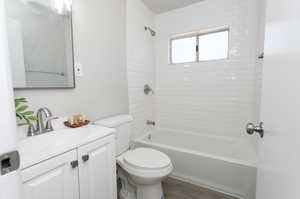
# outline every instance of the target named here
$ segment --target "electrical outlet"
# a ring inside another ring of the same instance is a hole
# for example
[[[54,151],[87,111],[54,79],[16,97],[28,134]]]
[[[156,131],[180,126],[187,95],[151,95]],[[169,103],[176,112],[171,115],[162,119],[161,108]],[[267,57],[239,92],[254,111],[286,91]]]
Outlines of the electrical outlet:
[[[83,76],[83,72],[82,65],[79,63],[75,63],[74,67],[75,71],[75,76],[79,77]]]

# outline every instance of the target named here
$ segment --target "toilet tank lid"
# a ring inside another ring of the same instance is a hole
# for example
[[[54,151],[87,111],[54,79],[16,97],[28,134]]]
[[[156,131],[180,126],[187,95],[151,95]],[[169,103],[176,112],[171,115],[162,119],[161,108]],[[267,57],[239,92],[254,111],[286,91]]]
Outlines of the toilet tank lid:
[[[98,120],[94,122],[95,125],[99,125],[111,128],[117,127],[123,124],[128,123],[133,121],[133,117],[129,115],[117,115],[119,116],[115,116]]]

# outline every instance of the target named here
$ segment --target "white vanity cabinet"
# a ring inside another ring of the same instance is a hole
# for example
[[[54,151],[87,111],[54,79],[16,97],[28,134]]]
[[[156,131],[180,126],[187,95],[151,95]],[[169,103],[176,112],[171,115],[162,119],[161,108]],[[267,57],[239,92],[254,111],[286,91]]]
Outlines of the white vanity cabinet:
[[[21,172],[23,185],[24,197],[26,199],[116,199],[116,173],[115,150],[115,145],[114,136],[109,136],[87,143],[89,144],[82,145],[69,151],[46,160],[24,169]]]
[[[77,154],[76,150],[74,150],[38,164],[26,169],[21,172],[22,178],[23,183],[24,199],[79,199],[79,187],[78,168],[72,168],[71,163],[72,162],[77,160]]]
[[[116,172],[115,149],[115,145],[114,140],[109,141],[105,140],[100,140],[95,142],[88,145],[82,147],[78,149],[78,153],[80,164],[79,170],[80,186],[80,198],[85,199],[117,199],[116,190]]]

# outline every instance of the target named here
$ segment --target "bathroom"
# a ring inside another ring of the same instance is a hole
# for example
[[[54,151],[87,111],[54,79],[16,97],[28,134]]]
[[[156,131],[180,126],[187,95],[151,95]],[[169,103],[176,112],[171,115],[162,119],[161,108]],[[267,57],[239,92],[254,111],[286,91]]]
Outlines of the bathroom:
[[[300,97],[295,90],[299,88],[298,68],[300,49],[297,44],[300,24],[299,2],[293,0],[184,0],[0,0],[0,107],[2,111],[0,123],[1,128],[0,149],[0,199],[148,199],[298,199],[299,158],[297,153],[300,149],[297,120]]]

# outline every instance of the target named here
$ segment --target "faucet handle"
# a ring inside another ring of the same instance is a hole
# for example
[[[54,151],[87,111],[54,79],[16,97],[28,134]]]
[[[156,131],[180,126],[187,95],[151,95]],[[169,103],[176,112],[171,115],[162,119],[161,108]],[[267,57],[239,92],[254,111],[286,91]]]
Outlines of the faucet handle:
[[[28,126],[27,132],[27,136],[30,137],[37,135],[36,134],[36,130],[33,124],[29,123],[21,123],[23,124],[19,124],[17,125],[21,127],[22,126]]]
[[[34,126],[32,124],[28,124],[27,136],[30,137],[35,136],[36,135],[36,131]]]
[[[60,118],[56,116],[51,116],[53,117],[47,117],[45,120],[46,122],[58,119]]]
[[[45,119],[46,123],[46,127],[45,127],[47,131],[53,131],[54,130],[51,122],[52,120],[59,119],[59,117],[58,117],[52,116],[54,117],[49,117]]]

